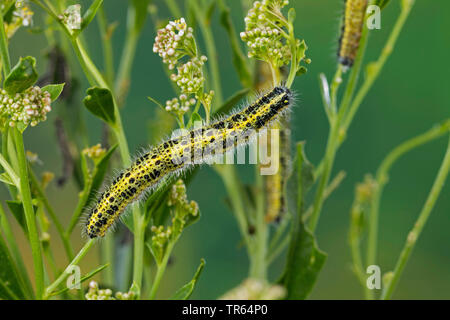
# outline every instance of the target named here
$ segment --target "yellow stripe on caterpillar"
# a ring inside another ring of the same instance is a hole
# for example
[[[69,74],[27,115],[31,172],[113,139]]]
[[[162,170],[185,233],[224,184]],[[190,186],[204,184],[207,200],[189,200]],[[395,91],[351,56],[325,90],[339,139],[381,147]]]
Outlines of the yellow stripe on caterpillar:
[[[364,22],[364,18],[367,5],[367,0],[345,0],[345,11],[341,34],[339,41],[338,60],[340,64],[346,67],[351,67],[355,59],[359,45],[362,30]]]
[[[205,163],[210,159],[213,150],[218,154],[224,154],[242,145],[246,145],[259,130],[267,127],[276,120],[287,110],[292,103],[293,98],[289,89],[279,86],[274,88],[240,111],[208,125],[199,128],[195,128],[177,137],[163,142],[135,160],[133,164],[118,175],[100,196],[94,207],[90,210],[85,227],[85,232],[90,238],[103,237],[108,229],[116,222],[127,206],[136,200],[148,190],[152,190],[166,178],[173,174],[196,164]]]
[[[265,180],[267,200],[266,203],[266,210],[265,221],[268,223],[279,222],[284,214],[287,212],[286,187],[287,181],[290,171],[290,135],[289,120],[284,117],[281,121],[273,126],[273,128],[281,130],[279,132],[278,146],[270,146],[272,140],[268,138],[269,150],[279,150],[279,163],[278,170],[275,174],[266,176]]]

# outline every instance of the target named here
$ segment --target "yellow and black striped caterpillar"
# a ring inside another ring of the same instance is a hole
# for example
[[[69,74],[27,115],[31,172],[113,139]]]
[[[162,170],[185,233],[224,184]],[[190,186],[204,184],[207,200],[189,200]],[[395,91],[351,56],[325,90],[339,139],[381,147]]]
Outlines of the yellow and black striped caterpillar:
[[[290,171],[290,133],[289,122],[287,119],[283,118],[280,123],[273,126],[274,129],[279,129],[279,133],[278,146],[268,146],[270,150],[279,150],[279,163],[278,170],[275,174],[266,176],[266,182],[265,180],[267,199],[265,221],[269,223],[274,222],[279,222],[280,220],[287,211],[286,188],[287,181]],[[269,145],[271,144],[272,139],[268,139]]]
[[[103,191],[94,207],[90,211],[86,222],[85,231],[90,238],[103,237],[110,226],[116,221],[128,205],[137,199],[148,190],[152,190],[162,181],[170,175],[197,164],[205,163],[210,159],[213,151],[215,151],[215,155],[224,154],[240,146],[245,145],[262,129],[267,127],[281,116],[289,107],[292,103],[293,97],[289,89],[284,87],[278,86],[260,97],[253,103],[239,111],[213,123],[185,132],[177,137],[163,142],[135,160],[133,164],[122,172],[113,180],[112,184]]]
[[[367,5],[367,0],[345,0],[345,11],[341,34],[339,41],[338,60],[340,64],[346,67],[351,67],[355,59],[359,45],[362,30],[364,22],[364,18]]]

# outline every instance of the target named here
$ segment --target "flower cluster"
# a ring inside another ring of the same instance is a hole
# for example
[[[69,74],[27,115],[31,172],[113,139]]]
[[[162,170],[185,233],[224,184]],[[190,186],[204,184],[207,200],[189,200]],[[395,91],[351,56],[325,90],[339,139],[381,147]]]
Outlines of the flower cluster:
[[[250,278],[245,280],[242,284],[226,293],[219,299],[224,300],[278,300],[284,298],[286,291],[283,286],[277,285],[273,285],[269,284],[264,281]]]
[[[291,51],[290,47],[286,42],[286,33],[283,28],[286,22],[280,11],[282,7],[287,5],[289,1],[277,0],[264,0],[262,1],[255,1],[252,7],[245,18],[245,23],[246,27],[245,31],[240,33],[240,37],[247,45],[249,49],[248,56],[261,60],[269,62],[273,67],[278,68],[289,63],[291,56]]]
[[[185,227],[199,216],[199,211],[198,204],[194,201],[187,201],[186,187],[183,181],[181,179],[174,183],[168,196],[167,204],[172,210],[173,216],[171,225],[166,227],[162,226],[152,226],[151,230],[153,234],[151,246],[152,252],[157,262],[162,261],[168,243],[177,241],[182,231]]]
[[[204,64],[207,60],[207,57],[203,55],[200,58],[194,57],[192,59],[178,67],[177,68],[177,74],[171,74],[171,80],[176,83],[182,92],[187,93],[197,93],[202,89],[205,79],[203,75],[202,68]]]
[[[170,21],[164,28],[158,30],[153,49],[153,51],[159,55],[168,66],[169,70],[177,70],[171,74],[170,79],[176,84],[180,91],[180,96],[166,101],[164,109],[180,118],[194,105],[200,100],[208,111],[214,93],[206,94],[203,92],[205,79],[203,72],[204,63],[208,60],[206,56],[198,56],[196,43],[193,34],[193,29],[187,26],[185,18],[174,21]],[[208,105],[205,104],[209,101]]]
[[[98,160],[106,153],[106,149],[102,148],[101,145],[101,144],[97,144],[93,146],[92,147],[83,149],[83,154],[94,160],[94,162]]]
[[[135,298],[135,294],[131,291],[126,293],[118,292],[113,296],[113,293],[111,289],[100,289],[98,283],[95,281],[91,281],[89,284],[89,289],[87,294],[86,292],[85,298],[88,300],[132,300]]]
[[[15,6],[12,13],[10,21],[5,21],[5,31],[8,38],[11,38],[20,26],[28,27],[32,25],[32,17],[34,13],[30,8],[28,2],[24,0],[16,1]]]
[[[163,28],[158,30],[153,49],[154,52],[159,54],[165,64],[167,64],[170,70],[174,69],[179,60],[186,55],[196,56],[196,48],[195,41],[193,37],[193,29],[187,26],[184,18],[180,19],[175,21],[171,21]]]
[[[10,96],[4,89],[0,89],[0,123],[13,127],[20,124],[26,127],[29,124],[35,127],[38,123],[47,119],[47,113],[51,111],[51,100],[50,93],[43,91],[37,86],[33,86],[21,93],[16,93],[14,96]]]
[[[179,218],[183,218],[188,215],[197,216],[198,212],[198,204],[194,201],[188,202],[186,192],[186,187],[183,180],[179,179],[176,183],[174,183],[168,197],[168,201],[167,203],[169,207],[178,207],[182,209],[177,211],[182,211],[183,213],[179,215],[178,214]],[[174,218],[177,218],[177,214]]]

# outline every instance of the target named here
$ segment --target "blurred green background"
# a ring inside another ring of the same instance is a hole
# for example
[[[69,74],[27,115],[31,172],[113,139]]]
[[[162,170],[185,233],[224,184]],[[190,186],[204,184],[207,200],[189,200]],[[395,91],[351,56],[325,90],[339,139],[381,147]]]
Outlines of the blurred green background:
[[[352,203],[355,183],[362,181],[365,173],[374,173],[385,155],[394,147],[406,139],[423,132],[450,115],[449,38],[450,22],[446,13],[450,11],[450,2],[442,0],[427,1],[418,0],[401,34],[393,54],[360,109],[349,131],[347,139],[338,153],[334,173],[344,169],[348,175],[341,186],[325,203],[317,231],[317,237],[320,248],[328,253],[328,259],[310,298],[325,299],[351,299],[362,298],[362,291],[350,268],[350,256],[347,240],[350,207]],[[163,280],[160,297],[166,297],[191,278],[201,257],[205,258],[207,263],[193,296],[199,299],[215,298],[237,285],[246,277],[248,264],[235,221],[224,201],[225,191],[221,181],[214,171],[204,165],[189,188],[189,198],[198,201],[203,215],[199,223],[187,229],[175,249],[174,260]],[[328,133],[328,123],[322,107],[317,75],[323,71],[330,80],[335,70],[338,27],[344,1],[290,0],[297,13],[296,35],[305,39],[309,47],[307,54],[312,60],[308,73],[295,81],[294,88],[299,98],[292,117],[294,141],[305,140],[307,154],[311,161],[317,164],[323,154]],[[382,201],[380,221],[378,262],[383,273],[392,270],[406,237],[424,202],[441,161],[447,141],[442,138],[408,154],[394,167]],[[394,298],[431,299],[450,299],[450,182],[441,195],[401,279]],[[137,49],[127,103],[122,112],[124,125],[131,151],[147,145],[149,133],[148,126],[157,107],[146,99],[149,95],[161,101],[171,98],[173,94],[159,57],[151,51],[155,35],[154,26],[148,18]],[[26,148],[38,154],[43,163],[38,170],[60,173],[61,167],[60,154],[56,141],[52,114],[47,122],[26,131]],[[228,97],[241,87],[232,66],[228,38],[219,23],[217,11],[211,24],[218,49],[224,96]],[[10,49],[13,63],[21,56],[32,55],[38,58],[38,70],[44,73],[47,64],[44,34],[34,34],[21,30],[13,39]],[[390,5],[382,12],[382,28],[371,32],[366,59],[376,59],[399,12],[399,0],[392,0]],[[113,37],[115,61],[117,64],[124,41],[127,0],[104,0],[108,21],[118,21],[118,26]],[[61,190],[53,184],[48,191],[50,199],[60,215],[68,218],[77,201],[77,191],[72,181]],[[101,52],[97,24],[93,22],[87,31],[87,44],[95,62],[102,67]],[[239,0],[228,0],[237,32],[244,29],[243,14]],[[84,111],[88,124],[92,144],[98,143],[101,135],[101,123]],[[97,253],[94,249],[82,265],[82,270],[86,272],[97,265]],[[53,242],[60,268],[66,263],[61,244],[58,240]],[[170,16],[162,0],[153,0],[162,18]],[[276,279],[283,265],[283,258],[271,270],[271,279]],[[82,245],[81,232],[75,232],[72,239],[77,251]],[[88,87],[79,67],[74,72],[81,78],[81,93]],[[251,167],[239,167],[240,172],[246,181],[251,175]],[[36,8],[35,26],[42,25],[42,11]],[[79,91],[74,108],[83,108]],[[27,259],[31,263],[29,248],[21,243]],[[8,193],[1,186],[0,197],[5,200]],[[79,1],[85,10],[90,1]],[[22,233],[16,225],[17,234]]]

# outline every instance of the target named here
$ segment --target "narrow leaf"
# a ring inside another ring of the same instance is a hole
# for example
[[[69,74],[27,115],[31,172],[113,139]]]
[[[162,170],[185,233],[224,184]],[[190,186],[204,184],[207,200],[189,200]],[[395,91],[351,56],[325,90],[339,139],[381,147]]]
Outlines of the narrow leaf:
[[[92,87],[87,90],[87,95],[84,99],[83,102],[87,109],[94,115],[109,124],[114,125],[116,120],[115,117],[114,103],[112,95],[109,89],[97,87]]]
[[[107,263],[95,269],[84,276],[83,276],[77,284],[80,284],[88,280],[94,276],[98,273],[105,269],[105,268],[109,266],[109,263]],[[53,293],[52,292],[51,296],[56,296],[68,291],[69,291],[69,288],[67,287],[61,290]]]
[[[293,221],[292,234],[289,249],[288,251],[284,273],[280,282],[287,289],[287,299],[306,299],[311,291],[324,264],[327,256],[318,247],[313,234],[306,229],[302,221],[305,194],[314,182],[313,167],[306,158],[304,151],[304,143],[297,144],[297,156],[295,174],[290,178],[297,180],[297,196],[296,210],[291,210],[296,213]]]
[[[20,279],[18,275],[19,274],[15,265],[12,257],[4,240],[0,234],[0,299],[25,299],[24,291],[20,284],[21,283]]]
[[[14,182],[11,179],[9,175],[5,172],[0,174],[0,181],[6,184],[12,185],[15,186]]]
[[[28,56],[24,58],[20,58],[19,62],[14,66],[9,74],[6,78],[4,82],[4,88],[10,96],[15,94],[22,92],[30,87],[37,81],[38,77],[35,67],[36,61],[34,57]]]
[[[76,30],[79,32],[88,26],[90,23],[94,18],[98,10],[102,4],[103,2],[103,0],[94,0],[91,5],[88,9],[83,16],[83,17],[80,30]]]
[[[56,100],[62,92],[65,84],[63,83],[59,84],[53,84],[42,87],[42,91],[48,92],[50,93],[50,97],[52,101],[52,102]]]
[[[133,26],[136,32],[140,32],[143,28],[148,11],[147,9],[150,1],[148,0],[132,0],[132,4],[134,8],[134,16],[135,14],[134,21],[134,26]]]
[[[242,51],[239,43],[240,39],[237,37],[236,33],[231,17],[230,10],[225,4],[223,0],[220,0],[221,12],[220,21],[222,25],[225,29],[228,35],[232,51],[232,60],[233,64],[241,82],[244,87],[251,87],[253,82],[253,78],[248,66],[248,62],[245,56]]]
[[[200,276],[205,264],[205,260],[201,258],[200,264],[198,267],[196,272],[192,280],[188,283],[179,289],[170,299],[171,300],[187,300],[191,295],[194,289],[199,277]]]
[[[241,100],[248,94],[249,90],[249,89],[246,88],[239,91],[234,94],[226,101],[224,103],[217,111],[214,115],[221,115],[226,114]]]

